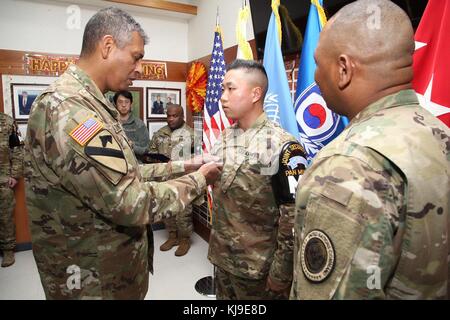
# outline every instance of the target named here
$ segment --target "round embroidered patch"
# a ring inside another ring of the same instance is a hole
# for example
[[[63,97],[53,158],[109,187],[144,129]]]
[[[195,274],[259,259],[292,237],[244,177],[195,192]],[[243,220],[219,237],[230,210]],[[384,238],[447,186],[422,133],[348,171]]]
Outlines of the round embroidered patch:
[[[306,278],[311,281],[316,283],[324,281],[331,273],[335,266],[335,253],[334,248],[330,239],[322,230],[311,230],[306,236],[302,244],[300,257],[301,261],[302,270]]]

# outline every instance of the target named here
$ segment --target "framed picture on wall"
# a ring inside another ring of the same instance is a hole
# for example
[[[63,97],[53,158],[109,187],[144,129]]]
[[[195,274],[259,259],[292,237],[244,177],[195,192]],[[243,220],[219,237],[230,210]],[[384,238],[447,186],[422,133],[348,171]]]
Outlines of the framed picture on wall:
[[[166,114],[167,106],[171,104],[181,104],[180,96],[181,98],[181,89],[169,88],[147,88],[147,118],[153,118],[166,119]]]
[[[163,127],[167,125],[167,122],[165,121],[153,121],[147,120],[147,126],[149,134],[150,140],[151,140],[154,133]]]
[[[139,87],[131,87],[127,89],[131,94],[132,96],[132,107],[131,105],[132,114],[136,117],[141,119],[142,120],[144,119],[143,114],[143,88]],[[114,98],[115,92],[109,91],[108,91],[105,95],[105,96],[114,106],[113,96]]]
[[[27,129],[27,122],[16,122],[17,124],[18,131],[19,135],[19,139],[23,142],[25,140]]]
[[[26,120],[28,119],[31,107],[34,101],[48,86],[47,84],[31,84],[15,83],[11,83],[11,94],[12,108],[14,119],[21,120]]]

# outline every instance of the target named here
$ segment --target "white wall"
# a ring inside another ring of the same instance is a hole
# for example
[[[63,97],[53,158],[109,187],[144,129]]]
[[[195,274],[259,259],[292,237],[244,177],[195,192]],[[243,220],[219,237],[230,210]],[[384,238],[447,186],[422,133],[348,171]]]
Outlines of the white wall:
[[[242,5],[242,0],[198,0],[193,3],[198,6],[197,16],[190,19],[189,24],[189,33],[188,50],[189,62],[207,55],[211,54],[213,43],[213,38],[216,22],[216,18],[217,6],[219,6],[219,12],[220,22],[225,49],[233,46],[237,44],[236,37],[236,24],[238,16],[238,12]],[[252,21],[250,15],[247,25],[247,40],[254,39]]]
[[[5,49],[79,55],[84,27],[89,19],[99,8],[113,5],[124,8],[139,22],[150,38],[150,44],[146,46],[145,59],[164,60],[169,61],[188,62],[188,20],[174,17],[169,17],[159,14],[149,14],[149,11],[138,7],[125,6],[103,1],[90,1],[96,5],[86,4],[82,1],[73,0],[81,10],[80,28],[68,29],[67,22],[72,14],[65,12],[72,3],[63,1],[47,0],[34,1],[30,0],[2,0],[0,14],[0,48]]]
[[[199,6],[196,16],[169,14],[161,11],[132,6],[118,4],[100,0],[1,0],[0,21],[0,49],[56,53],[78,55],[80,51],[83,32],[85,25],[91,16],[100,8],[112,5],[123,8],[136,18],[150,38],[150,43],[146,47],[145,59],[186,62],[211,54],[216,18],[217,5],[219,6],[220,22],[223,33],[224,48],[237,45],[235,31],[238,11],[242,4],[242,0],[177,0],[181,2]],[[68,28],[68,22],[74,14],[67,11],[72,3],[76,3],[80,10],[80,28]],[[247,36],[249,40],[254,38],[251,16],[247,24]]]

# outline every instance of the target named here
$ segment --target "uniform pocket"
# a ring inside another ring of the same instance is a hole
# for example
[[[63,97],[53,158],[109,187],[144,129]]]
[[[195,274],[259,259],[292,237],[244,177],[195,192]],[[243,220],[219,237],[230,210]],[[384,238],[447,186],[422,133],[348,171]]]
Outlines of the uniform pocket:
[[[296,282],[296,289],[300,299],[331,299],[339,285],[361,241],[363,231],[366,223],[351,211],[348,205],[352,196],[352,192],[332,182],[326,184],[316,193],[311,193],[306,208],[297,256],[296,274],[298,278]],[[355,202],[352,198],[352,209],[354,209]]]

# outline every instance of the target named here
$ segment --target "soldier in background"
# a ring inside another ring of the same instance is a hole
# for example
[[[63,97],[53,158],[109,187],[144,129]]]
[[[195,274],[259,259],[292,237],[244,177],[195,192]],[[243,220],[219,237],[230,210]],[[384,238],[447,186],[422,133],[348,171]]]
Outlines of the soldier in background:
[[[150,153],[157,153],[162,154],[172,160],[182,160],[190,157],[194,142],[194,134],[193,129],[186,124],[184,120],[184,112],[182,106],[174,104],[169,104],[167,110],[167,125],[163,127],[153,134],[149,149]],[[185,213],[168,219],[164,221],[165,226],[168,232],[168,240],[160,246],[160,251],[167,251],[175,246],[179,246],[175,252],[175,256],[182,256],[186,254],[190,248],[190,241],[193,230],[192,211],[192,206],[190,205],[185,208]]]
[[[292,231],[294,215],[294,193],[299,178],[305,168],[306,162],[304,151],[296,139],[275,123],[269,120],[263,110],[264,99],[268,86],[267,74],[263,66],[255,61],[236,60],[228,66],[223,83],[222,104],[225,114],[237,122],[222,133],[221,137],[214,145],[211,153],[223,159],[224,166],[222,176],[213,187],[213,215],[208,258],[216,267],[216,299],[287,299],[291,288],[293,259],[293,236]]]
[[[326,25],[321,34],[315,54],[317,65],[315,79],[328,105],[334,111],[351,119],[349,126],[338,137],[319,152],[304,175],[296,196],[294,281],[291,294],[291,299],[444,299],[449,297],[449,236],[450,222],[449,153],[450,149],[449,130],[446,126],[420,105],[411,85],[413,76],[412,57],[414,50],[413,29],[406,13],[389,0],[360,0],[343,7]],[[375,19],[370,16],[369,12],[379,14]]]
[[[2,267],[8,267],[15,263],[14,251],[16,244],[15,236],[14,209],[15,205],[14,190],[18,180],[22,176],[23,168],[23,150],[15,128],[13,118],[0,111],[0,249],[3,253]]]
[[[116,8],[106,8],[97,12],[87,23],[84,32],[81,54],[77,65],[71,65],[63,75],[43,92],[35,101],[29,118],[25,149],[27,187],[26,192],[34,255],[47,299],[143,299],[147,293],[153,246],[150,224],[179,212],[195,199],[203,196],[206,184],[215,180],[221,171],[215,163],[201,165],[191,162],[162,164],[166,175],[181,172],[198,170],[175,180],[159,183],[144,180],[155,173],[155,165],[139,166],[120,123],[117,110],[104,96],[104,92],[126,90],[142,71],[141,61],[144,55],[144,47],[147,37],[139,24],[128,13]]]
[[[113,98],[114,103],[119,113],[119,119],[124,129],[126,134],[132,145],[132,148],[138,160],[146,153],[150,141],[148,132],[147,128],[142,120],[138,118],[133,115],[131,110],[133,99],[132,94],[126,90],[116,92]]]

